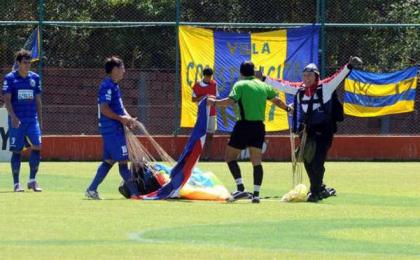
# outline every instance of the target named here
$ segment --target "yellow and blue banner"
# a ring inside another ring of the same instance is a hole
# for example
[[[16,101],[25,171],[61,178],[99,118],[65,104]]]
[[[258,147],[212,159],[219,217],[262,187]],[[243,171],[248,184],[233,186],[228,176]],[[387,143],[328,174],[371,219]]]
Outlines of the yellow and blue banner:
[[[214,78],[217,82],[218,90],[221,98],[228,96],[233,85],[239,79],[239,65],[246,60],[252,60],[257,68],[263,71],[265,75],[291,81],[302,81],[301,76],[304,66],[309,63],[318,63],[318,42],[319,26],[310,26],[257,33],[243,32],[229,32],[185,26],[181,26],[179,32],[179,38],[181,54],[181,127],[193,127],[197,117],[197,105],[191,101],[192,89],[195,82],[199,80],[205,67],[210,67],[214,69]],[[288,123],[287,114],[282,110],[269,103],[266,110],[266,131],[277,131],[288,129]],[[228,107],[226,108],[218,108],[217,121],[217,129],[223,131],[231,131],[238,116],[239,109]],[[284,100],[284,93],[279,92],[279,96]]]
[[[360,117],[374,117],[415,111],[414,110],[417,82],[417,76],[419,68],[417,66],[398,71],[389,73],[374,73],[357,70],[353,70],[345,81],[344,110],[344,114]]]

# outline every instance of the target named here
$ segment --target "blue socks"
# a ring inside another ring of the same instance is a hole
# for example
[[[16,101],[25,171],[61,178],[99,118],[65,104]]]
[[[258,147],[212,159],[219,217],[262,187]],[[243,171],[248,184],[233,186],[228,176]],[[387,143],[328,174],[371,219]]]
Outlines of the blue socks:
[[[11,166],[13,178],[14,184],[19,183],[19,177],[21,162],[21,154],[19,153],[12,153],[11,162]]]
[[[34,180],[38,171],[39,166],[40,162],[40,151],[38,150],[32,150],[29,160],[30,172],[30,180]],[[21,163],[21,153],[12,153],[11,161],[11,165],[14,184],[19,183],[19,178]]]
[[[131,195],[139,195],[139,192],[137,186],[133,180],[131,172],[129,169],[127,164],[125,163],[123,164],[119,164],[119,172],[121,176],[125,182],[129,190]]]
[[[127,182],[131,179],[131,175],[132,176],[127,164],[119,164],[119,172],[124,181]]]
[[[114,165],[109,164],[106,162],[102,162],[99,167],[97,171],[96,175],[93,180],[91,184],[88,188],[88,190],[95,191],[96,191],[99,185],[105,178],[112,167]]]
[[[113,165],[110,164],[106,162],[102,162],[97,171],[96,175],[88,188],[88,190],[92,191],[96,191],[99,185],[105,178],[112,167]],[[139,195],[138,189],[134,182],[132,178],[132,175],[129,169],[127,164],[123,164],[119,164],[119,171],[121,176],[125,182],[126,183],[131,195]]]
[[[29,160],[30,172],[30,180],[34,180],[38,171],[38,169],[40,162],[40,151],[38,150],[32,150]]]

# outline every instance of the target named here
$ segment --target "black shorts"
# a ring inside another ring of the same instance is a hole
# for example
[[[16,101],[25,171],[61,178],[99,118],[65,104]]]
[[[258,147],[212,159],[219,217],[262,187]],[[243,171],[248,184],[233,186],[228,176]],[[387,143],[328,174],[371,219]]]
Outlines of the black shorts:
[[[237,121],[231,134],[230,139],[228,145],[234,148],[242,150],[248,147],[255,147],[261,149],[263,145],[265,137],[265,124],[261,121],[249,121],[241,120]]]

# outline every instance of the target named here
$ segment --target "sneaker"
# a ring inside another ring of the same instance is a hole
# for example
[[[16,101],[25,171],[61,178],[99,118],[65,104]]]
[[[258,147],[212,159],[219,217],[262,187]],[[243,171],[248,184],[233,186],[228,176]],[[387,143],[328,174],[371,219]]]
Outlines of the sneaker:
[[[24,192],[24,190],[21,185],[20,183],[16,183],[15,185],[14,183],[14,192]]]
[[[96,200],[101,200],[102,198],[100,197],[98,192],[96,191],[91,190],[87,190],[85,193],[85,195],[87,199]]]
[[[118,189],[120,193],[121,194],[127,199],[131,198],[130,197],[130,193],[127,187],[124,182],[122,182],[119,187]]]
[[[331,196],[336,196],[336,190],[334,188],[326,187],[321,191],[321,194],[320,194],[323,199],[325,199]]]
[[[33,182],[28,182],[27,187],[30,191],[31,188],[34,192],[42,192],[42,188],[39,187],[37,182],[35,181],[31,181]]]
[[[320,194],[314,194],[310,192],[309,194],[308,192],[307,201],[308,202],[316,203],[319,202],[321,199],[322,201],[322,198]]]
[[[231,194],[231,196],[227,199],[230,203],[231,202],[241,199],[250,199],[252,198],[252,194],[246,191],[236,191]]]
[[[253,196],[252,199],[252,203],[260,203],[260,197],[258,196]]]

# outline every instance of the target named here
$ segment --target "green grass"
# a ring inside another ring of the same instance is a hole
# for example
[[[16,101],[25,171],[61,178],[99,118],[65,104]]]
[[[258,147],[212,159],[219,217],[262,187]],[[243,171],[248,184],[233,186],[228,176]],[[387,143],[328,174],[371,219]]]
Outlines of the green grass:
[[[246,202],[232,203],[175,200],[169,201],[133,201],[122,199],[117,190],[120,178],[115,166],[100,188],[101,195],[107,199],[99,202],[84,200],[83,193],[93,177],[98,163],[73,162],[63,163],[41,163],[39,181],[45,191],[41,193],[26,192],[19,194],[12,193],[12,179],[8,163],[0,163],[0,259],[23,258],[48,259],[214,259],[282,259],[289,258],[334,259],[338,258],[353,259],[420,258],[420,163],[392,163],[336,162],[327,164],[326,183],[336,188],[339,195],[316,204],[304,203],[283,203],[276,199],[267,199],[256,205]],[[290,163],[264,163],[265,176],[261,196],[280,197],[290,189],[291,182]],[[214,171],[230,190],[234,190],[234,183],[224,163],[200,163],[200,169]],[[240,163],[247,188],[252,189],[252,169],[249,163]],[[28,167],[26,162],[22,166],[22,182],[26,184]]]

